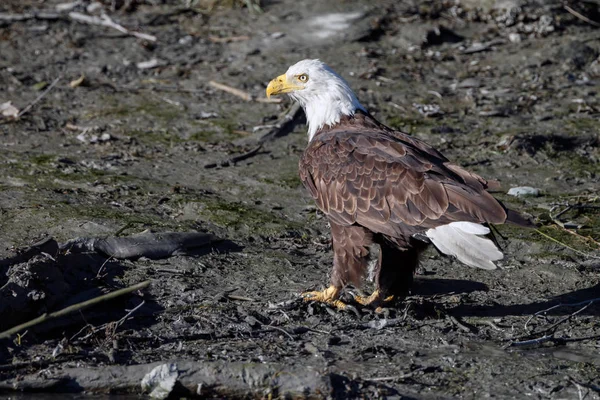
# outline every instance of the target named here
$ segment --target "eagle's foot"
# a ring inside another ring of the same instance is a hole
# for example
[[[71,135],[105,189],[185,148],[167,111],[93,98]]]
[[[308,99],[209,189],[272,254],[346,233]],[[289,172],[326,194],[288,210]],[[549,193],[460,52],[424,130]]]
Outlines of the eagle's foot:
[[[347,308],[347,305],[343,302],[339,300],[340,289],[334,286],[331,286],[326,289],[322,291],[314,291],[301,293],[304,301],[313,301],[325,303],[329,305],[333,306],[338,309],[343,310]]]
[[[371,295],[366,297],[355,295],[354,299],[356,302],[364,306],[375,308],[376,312],[380,312],[383,308],[381,306],[394,300],[394,295],[388,296],[384,298],[383,297],[379,290],[375,290]]]

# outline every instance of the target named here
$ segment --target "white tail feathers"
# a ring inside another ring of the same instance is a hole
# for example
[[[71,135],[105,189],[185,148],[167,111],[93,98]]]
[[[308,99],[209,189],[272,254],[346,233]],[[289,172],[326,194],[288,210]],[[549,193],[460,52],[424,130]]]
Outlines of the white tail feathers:
[[[432,243],[444,254],[455,256],[460,261],[470,266],[490,270],[497,268],[493,262],[503,258],[503,254],[490,239],[480,236],[488,234],[491,231],[486,227],[479,224],[468,222],[454,222],[449,224],[430,229],[426,232],[426,236],[431,239]]]

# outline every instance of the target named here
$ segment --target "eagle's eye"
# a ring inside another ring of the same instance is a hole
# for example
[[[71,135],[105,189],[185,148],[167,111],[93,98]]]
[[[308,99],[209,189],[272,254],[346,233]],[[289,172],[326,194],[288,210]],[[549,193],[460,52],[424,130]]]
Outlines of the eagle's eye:
[[[299,82],[306,83],[308,80],[308,75],[306,74],[302,74],[298,76],[298,79],[301,81]]]

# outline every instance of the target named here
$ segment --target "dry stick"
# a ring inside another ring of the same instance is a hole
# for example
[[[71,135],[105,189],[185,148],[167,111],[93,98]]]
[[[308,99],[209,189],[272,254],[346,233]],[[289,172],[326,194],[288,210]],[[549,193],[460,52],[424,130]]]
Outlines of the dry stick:
[[[227,298],[233,300],[245,301],[250,302],[254,302],[255,300],[251,298],[243,296],[233,295],[229,294],[231,295],[227,295]]]
[[[91,16],[77,12],[70,12],[68,15],[70,19],[79,22],[88,24],[95,25],[103,26],[115,29],[125,34],[134,36],[141,39],[146,40],[153,42],[156,42],[157,40],[156,36],[151,35],[138,32],[130,30],[114,22],[108,15],[104,14],[100,17]]]
[[[109,300],[111,300],[125,294],[147,287],[152,281],[148,280],[129,287],[125,288],[82,302],[70,306],[58,311],[48,314],[44,313],[44,314],[32,320],[22,324],[0,333],[0,339],[7,338],[14,334],[49,320],[58,318],[100,303]]]
[[[564,247],[569,249],[577,253],[586,257],[597,259],[600,259],[600,257],[587,253],[583,252],[572,247],[548,235],[542,232],[538,229],[534,230],[536,232],[544,237],[553,241],[563,246]]]
[[[564,5],[565,10],[581,20],[590,24],[596,27],[600,27],[600,23],[597,22],[592,20],[576,11],[567,5]]]
[[[543,313],[546,313],[555,309],[562,307],[575,307],[584,305],[587,307],[595,302],[600,301],[600,296],[599,298],[595,298],[576,303],[561,303],[548,308],[537,312],[528,318],[524,326],[525,329],[527,329],[527,326],[532,319],[537,316]],[[579,310],[578,313],[584,310]]]
[[[54,88],[61,78],[59,75],[53,82],[52,82],[44,92],[40,94],[37,98],[18,113],[17,118],[19,118],[26,113],[36,104],[44,97]]]
[[[533,345],[537,345],[545,342],[552,341],[559,342],[562,340],[558,338],[555,338],[553,334],[550,335],[544,336],[540,338],[510,343],[509,345],[505,347],[517,347]]]
[[[0,21],[6,22],[8,23],[24,21],[33,19],[46,20],[56,20],[61,18],[63,16],[59,13],[40,11],[34,11],[36,12],[19,14],[0,13]]]
[[[221,90],[238,97],[246,101],[255,101],[263,103],[280,103],[281,99],[260,98],[254,96],[249,93],[239,89],[217,82],[211,80],[207,83],[212,87]]]
[[[562,306],[575,306],[585,304],[585,306],[571,314],[563,318],[557,322],[542,330],[522,336],[520,337],[530,337],[545,334],[567,321],[576,315],[582,312],[594,303],[600,299],[600,298],[595,298],[583,302],[571,304],[560,304],[538,312],[534,316],[540,313],[549,311]],[[561,343],[568,341],[577,341],[586,340],[589,338],[575,338],[571,340],[567,338],[556,338],[553,333],[536,339],[514,342],[510,343],[507,347],[527,346],[528,345],[539,344],[550,341]],[[533,316],[525,323],[527,324]]]
[[[302,108],[298,104],[294,104],[278,121],[270,130],[259,138],[257,147],[247,152],[230,158],[220,162],[206,164],[203,168],[213,168],[221,166],[222,167],[229,166],[253,156],[259,152],[265,142],[272,138],[292,131],[300,119],[303,114]],[[238,91],[234,88],[225,87]]]
[[[368,381],[377,382],[392,381],[403,380],[414,376],[414,375],[427,369],[429,367],[420,367],[416,369],[415,370],[405,374],[394,376],[380,377],[368,378],[364,380]]]
[[[284,115],[278,120],[276,124],[272,125],[271,129],[260,137],[259,143],[263,143],[271,139],[271,138],[291,132],[299,121],[303,114],[303,111],[301,107],[298,103],[294,103]]]
[[[251,150],[245,153],[232,157],[220,162],[215,163],[211,163],[204,165],[204,168],[214,168],[219,166],[223,167],[231,165],[244,160],[251,157],[259,152],[262,147],[262,144],[259,144],[258,146]]]
[[[276,330],[281,332],[285,334],[293,341],[295,341],[295,338],[289,333],[284,329],[282,328],[271,325],[268,325],[264,327]]]
[[[115,333],[119,326],[121,325],[135,312],[145,304],[144,299],[139,305],[129,311],[126,315],[116,322],[113,330]],[[81,341],[85,340],[96,333],[102,330],[105,330],[110,323],[106,323],[96,327],[92,327],[91,332],[80,339]],[[85,327],[70,339],[72,341]],[[90,325],[86,325],[86,327],[88,326]]]

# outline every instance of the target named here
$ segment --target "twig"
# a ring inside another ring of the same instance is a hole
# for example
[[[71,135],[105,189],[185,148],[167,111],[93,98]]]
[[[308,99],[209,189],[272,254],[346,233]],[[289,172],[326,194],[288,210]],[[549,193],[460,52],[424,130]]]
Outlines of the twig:
[[[304,114],[302,109],[299,104],[295,103],[294,105],[290,107],[280,119],[276,123],[272,125],[270,130],[261,136],[258,142],[263,143],[271,139],[271,138],[283,136],[293,131],[295,127],[301,120]]]
[[[578,250],[554,238],[542,232],[538,229],[534,230],[536,232],[544,237],[561,245],[564,247],[569,249],[577,253],[586,257],[597,259],[600,259],[600,257]]]
[[[35,12],[19,14],[0,13],[0,21],[6,22],[8,23],[24,21],[32,19],[47,20],[55,20],[63,18],[60,13],[41,11],[33,11]]]
[[[269,328],[277,330],[285,334],[293,341],[295,341],[295,338],[289,333],[284,329],[282,328],[271,325],[268,325],[264,327],[267,328]]]
[[[242,161],[253,156],[258,153],[261,148],[262,148],[262,144],[259,144],[258,146],[251,150],[245,153],[232,157],[220,162],[206,164],[204,167],[208,169],[218,167],[224,167],[232,165],[240,161]]]
[[[379,382],[392,381],[403,380],[412,377],[418,373],[423,371],[427,369],[429,367],[419,367],[413,371],[400,375],[393,376],[379,377],[369,378],[365,379],[366,381]]]
[[[487,319],[482,318],[480,319],[472,319],[468,322],[474,325],[486,325],[497,331],[505,331],[505,330],[497,326],[494,322]]]
[[[597,22],[592,20],[576,11],[567,5],[564,5],[565,10],[581,20],[590,24],[596,27],[600,27],[600,23]]]
[[[91,16],[77,12],[70,12],[68,15],[70,19],[75,21],[92,25],[96,25],[103,26],[115,29],[125,34],[134,36],[140,39],[147,40],[152,42],[156,42],[157,40],[156,36],[130,30],[116,23],[107,15],[103,14],[99,17]]]
[[[234,164],[238,162],[249,158],[257,154],[261,149],[264,143],[271,139],[271,138],[283,136],[293,131],[295,127],[301,120],[301,118],[304,114],[301,107],[297,104],[294,104],[278,121],[277,123],[272,125],[272,128],[258,139],[258,146],[247,152],[233,157],[220,162],[206,164],[204,168],[226,167]],[[238,90],[234,88],[230,88],[236,91]]]
[[[132,309],[123,317],[117,321],[103,324],[97,327],[92,327],[91,332],[86,335],[80,339],[81,341],[85,340],[96,333],[100,331],[105,330],[109,325],[113,324],[112,333],[114,334],[119,326],[121,325],[135,312],[145,304],[145,299],[139,305]],[[86,325],[69,340],[73,341],[84,329],[91,325]]]
[[[54,88],[61,78],[59,75],[48,87],[44,92],[40,94],[37,98],[18,113],[17,118],[19,118],[26,113],[36,104],[44,97]]]
[[[545,336],[544,336],[540,338],[522,341],[514,342],[510,343],[507,347],[520,347],[525,346],[542,344],[542,343],[550,341],[556,342],[560,342],[560,338],[555,338],[553,334]]]
[[[468,327],[468,326],[461,322],[455,317],[449,314],[447,314],[447,315],[451,322],[457,326],[460,329],[465,332],[469,333],[473,333],[475,331],[474,330]]]
[[[562,303],[537,312],[527,320],[524,326],[526,330],[528,324],[534,317],[560,307],[571,307],[583,305],[585,306],[563,318],[546,328],[517,338],[509,339],[510,340],[514,340],[529,337],[534,337],[540,335],[544,335],[543,337],[522,341],[512,342],[507,347],[513,347],[535,345],[550,341],[562,344],[562,343],[587,340],[597,337],[597,335],[588,337],[574,338],[569,338],[555,337],[553,333],[549,335],[545,334],[551,331],[560,325],[569,320],[576,315],[582,312],[594,303],[600,300],[600,297],[577,303]]]
[[[588,384],[581,382],[576,381],[573,377],[569,376],[568,375],[569,381],[570,381],[578,387],[584,387],[592,390],[596,392],[600,393],[600,386],[595,385],[590,383],[591,384]]]
[[[254,96],[249,93],[239,89],[211,80],[208,84],[212,87],[216,89],[221,90],[238,97],[246,101],[255,101],[263,103],[279,103],[283,100],[277,98],[270,99],[265,97],[258,97]]]
[[[251,298],[248,297],[235,295],[230,294],[226,296],[229,299],[243,301],[254,302],[255,300]]]
[[[108,300],[111,300],[125,294],[127,294],[146,287],[152,282],[148,280],[129,287],[125,288],[82,302],[70,306],[58,311],[48,314],[45,313],[38,317],[25,323],[19,325],[0,333],[0,339],[7,338],[14,334],[49,320],[58,318],[69,314],[73,312],[82,310],[86,308]]]
[[[527,326],[532,319],[541,314],[546,313],[555,309],[562,307],[577,307],[583,305],[585,306],[574,313],[569,315],[569,318],[576,315],[584,310],[592,304],[600,300],[600,296],[599,298],[595,298],[576,303],[561,303],[548,308],[537,312],[528,318],[523,328],[527,329]],[[543,333],[543,331],[537,333]]]

